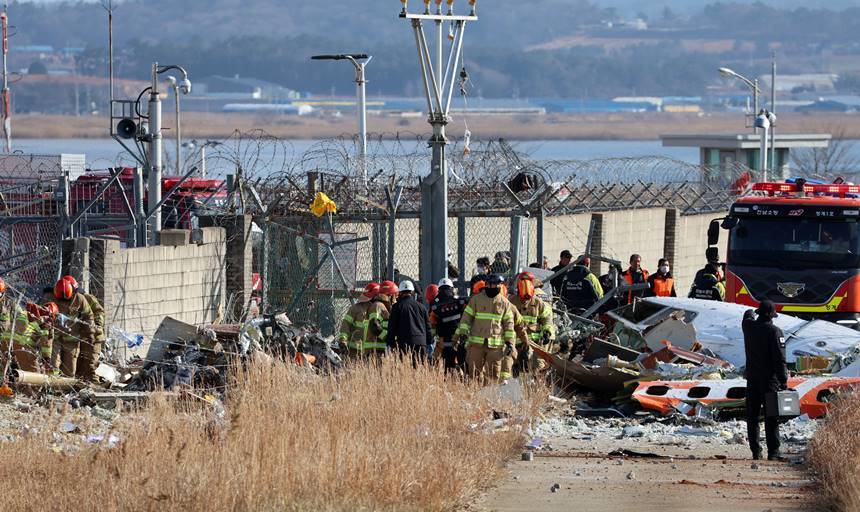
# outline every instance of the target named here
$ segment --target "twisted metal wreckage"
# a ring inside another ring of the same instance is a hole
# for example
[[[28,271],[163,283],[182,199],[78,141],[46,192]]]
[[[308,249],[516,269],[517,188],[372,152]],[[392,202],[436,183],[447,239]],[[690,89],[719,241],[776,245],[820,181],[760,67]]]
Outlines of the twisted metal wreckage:
[[[145,358],[114,362],[100,367],[100,375],[127,396],[138,397],[142,390],[199,386],[224,389],[227,368],[253,357],[281,357],[321,371],[335,371],[342,366],[334,340],[321,334],[317,323],[301,318],[308,304],[351,300],[353,291],[363,284],[358,272],[346,273],[339,263],[346,247],[373,240],[372,268],[363,274],[379,278],[395,276],[394,222],[420,217],[420,187],[425,150],[419,137],[411,148],[404,138],[373,140],[366,160],[357,163],[350,138],[321,142],[297,158],[291,157],[288,144],[259,132],[236,135],[210,152],[209,168],[236,171],[205,198],[195,198],[195,207],[212,214],[251,213],[263,237],[257,263],[263,275],[262,316],[256,319],[236,318],[233,324],[195,327],[167,318],[153,337]],[[579,316],[556,309],[558,333],[573,349],[568,354],[549,354],[532,347],[552,365],[558,384],[591,390],[617,414],[639,406],[662,412],[682,411],[688,414],[738,406],[741,381],[704,379],[736,377],[742,338],[735,328],[718,332],[698,327],[703,318],[716,318],[715,313],[700,314],[700,301],[665,303],[648,299],[593,319],[600,304]],[[467,156],[450,152],[449,217],[458,220],[458,242],[465,236],[464,219],[511,218],[511,254],[517,266],[523,266],[522,239],[515,231],[525,218],[538,223],[537,254],[543,255],[542,222],[552,216],[627,208],[674,207],[685,213],[721,212],[738,193],[730,186],[745,169],[709,169],[661,158],[611,159],[592,162],[552,162],[531,160],[503,141],[473,145]],[[69,194],[58,203],[69,186],[61,176],[21,167],[2,179],[4,213],[0,222],[9,243],[2,262],[8,275],[18,276],[17,288],[29,294],[57,276],[59,243],[65,233],[99,236],[106,230],[126,235],[128,243],[136,243],[134,224],[148,217],[96,213],[97,200],[113,188],[129,203],[124,186],[115,171],[79,211],[71,209]],[[817,365],[820,372],[838,373],[842,378],[815,381],[807,412],[818,415],[826,409],[827,393],[858,382],[855,331],[813,322],[792,332],[810,335],[793,362],[801,372],[809,358],[825,358],[829,362]],[[318,248],[300,276],[287,285],[272,280],[280,262],[271,262],[276,232],[298,244]],[[337,204],[337,213],[318,221],[307,210],[316,193],[323,191]],[[369,224],[372,236],[343,235],[337,225]],[[741,325],[739,311],[720,311],[719,326]],[[617,267],[621,263],[592,252],[591,232],[584,234],[586,254]],[[16,228],[39,226],[22,251]],[[20,375],[18,384],[73,386]],[[331,288],[320,292],[320,272],[324,269],[336,278]],[[457,243],[456,267],[466,267],[466,243]],[[842,342],[816,349],[816,336]],[[360,169],[373,169],[367,181],[356,178]],[[645,319],[640,312],[650,308],[659,311]],[[169,207],[178,201],[168,194],[164,204]],[[463,290],[466,282],[464,272],[456,283]],[[125,342],[123,333],[117,333],[115,342]],[[626,289],[620,286],[606,298]],[[287,317],[298,316],[295,326]]]

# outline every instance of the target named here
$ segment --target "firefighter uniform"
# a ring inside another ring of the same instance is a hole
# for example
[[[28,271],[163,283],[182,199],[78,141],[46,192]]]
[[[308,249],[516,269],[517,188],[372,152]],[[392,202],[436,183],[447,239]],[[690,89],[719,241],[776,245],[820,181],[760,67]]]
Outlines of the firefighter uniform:
[[[32,330],[27,313],[8,297],[4,296],[0,300],[0,366],[0,373],[8,365],[7,354],[10,354],[17,361],[20,368],[29,371],[38,365],[38,353],[31,349],[32,339]]]
[[[485,292],[472,297],[464,310],[461,321],[456,333],[465,342],[467,349],[466,360],[469,374],[473,377],[483,376],[485,382],[495,382],[499,379],[505,342],[512,344],[515,340],[514,309],[505,296],[500,293],[491,298]]]
[[[350,308],[342,321],[339,337],[339,341],[347,346],[349,357],[355,357],[385,351],[385,338],[386,334],[382,323],[387,322],[388,312],[385,306],[379,301],[358,302]]]
[[[91,381],[95,380],[95,371],[99,364],[99,358],[106,339],[105,332],[105,314],[104,309],[96,297],[90,294],[78,292],[86,301],[92,312],[93,323],[92,334],[93,344],[81,343],[80,352],[76,369],[76,377],[85,381]]]
[[[438,296],[431,302],[429,320],[433,333],[438,339],[437,343],[443,359],[446,371],[450,371],[456,368],[463,368],[465,364],[465,350],[460,351],[456,345],[454,338],[464,310],[467,304],[465,299],[456,297],[453,292],[453,288],[447,287],[442,287]]]
[[[59,312],[57,325],[55,325],[55,338],[58,342],[53,354],[53,364],[55,368],[59,368],[62,374],[69,377],[77,376],[77,365],[82,345],[93,345],[93,313],[87,301],[81,293],[73,292],[70,299],[54,296]]]
[[[522,316],[518,309],[511,302],[511,310],[513,314],[514,328],[516,337],[519,341],[518,345],[513,342],[506,342],[504,346],[499,378],[503,380],[513,377],[513,372],[515,364],[520,352],[518,351],[527,350],[526,334]]]
[[[558,352],[558,348],[555,343],[555,331],[552,308],[549,304],[538,297],[534,296],[524,300],[517,296],[512,299],[513,305],[518,309],[522,316],[521,326],[526,338],[530,342],[539,346],[544,350],[550,353]],[[532,352],[529,362],[529,367],[534,371],[540,371],[546,368],[547,364],[544,360]]]

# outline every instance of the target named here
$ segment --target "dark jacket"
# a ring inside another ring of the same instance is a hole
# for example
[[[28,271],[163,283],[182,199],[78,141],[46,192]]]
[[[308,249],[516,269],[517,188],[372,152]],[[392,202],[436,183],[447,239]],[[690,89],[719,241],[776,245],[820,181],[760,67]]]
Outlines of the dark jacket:
[[[563,303],[570,309],[588,309],[603,296],[603,290],[596,276],[594,276],[588,268],[582,265],[577,265],[565,273],[559,289],[559,296]]]
[[[723,301],[725,294],[725,286],[712,274],[700,274],[695,281],[687,298],[691,298],[704,300]]]
[[[566,273],[558,276],[551,280],[551,286],[553,290],[554,295],[559,295],[560,291],[561,285],[565,277]],[[564,265],[558,264],[550,270],[555,273],[565,268],[568,265]]]
[[[413,294],[406,296],[401,296],[392,308],[389,320],[387,343],[389,347],[405,348],[409,346],[427,346],[432,344],[432,335],[426,306],[418,302]]]
[[[430,307],[430,322],[441,342],[447,344],[451,344],[456,330],[459,325],[461,317],[467,303],[466,299],[456,297],[453,292],[453,288],[445,287],[440,290],[439,296],[435,299]]]
[[[785,340],[781,329],[774,325],[771,319],[761,316],[755,319],[753,310],[748,310],[744,315],[742,326],[744,337],[746,357],[746,368],[745,373],[748,383],[748,388],[757,391],[774,391],[787,386],[788,373],[786,365],[785,346]]]

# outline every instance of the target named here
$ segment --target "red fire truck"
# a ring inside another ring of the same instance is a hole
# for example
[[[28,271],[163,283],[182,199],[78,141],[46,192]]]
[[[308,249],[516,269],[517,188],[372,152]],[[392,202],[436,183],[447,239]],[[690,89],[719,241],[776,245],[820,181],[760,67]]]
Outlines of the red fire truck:
[[[223,211],[228,196],[223,180],[198,178],[188,178],[163,205],[162,217],[165,227],[176,228],[190,228],[192,214],[199,216]],[[119,185],[125,190],[126,197],[133,206],[133,168],[124,168],[118,179],[119,184],[115,184],[108,188],[102,196],[90,209],[87,213],[122,216],[127,216],[129,211]],[[71,215],[82,209],[97,195],[99,189],[111,176],[110,171],[89,171],[71,184]],[[162,177],[162,194],[165,195],[182,179],[178,177]],[[144,208],[148,199],[144,196]]]
[[[726,273],[726,301],[756,307],[761,300],[769,299],[775,303],[778,311],[804,318],[819,318],[860,329],[860,195],[860,186],[844,184],[811,184],[799,179],[778,183],[757,183],[752,186],[752,194],[739,198],[732,206],[728,217],[711,223],[708,233],[709,259],[715,256],[721,226],[729,231]]]

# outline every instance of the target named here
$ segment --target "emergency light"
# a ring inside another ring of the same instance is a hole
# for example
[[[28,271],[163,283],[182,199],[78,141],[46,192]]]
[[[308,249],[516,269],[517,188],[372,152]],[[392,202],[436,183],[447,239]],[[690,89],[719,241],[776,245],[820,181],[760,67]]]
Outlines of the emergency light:
[[[802,185],[804,194],[829,195],[845,198],[847,194],[860,194],[860,185],[834,184],[807,184]],[[753,191],[767,192],[770,197],[776,194],[784,194],[794,192],[798,192],[798,184],[786,183],[757,183],[752,186]]]

